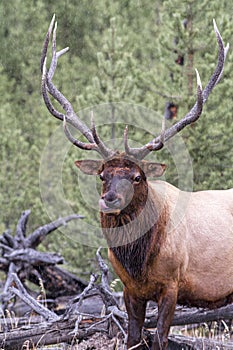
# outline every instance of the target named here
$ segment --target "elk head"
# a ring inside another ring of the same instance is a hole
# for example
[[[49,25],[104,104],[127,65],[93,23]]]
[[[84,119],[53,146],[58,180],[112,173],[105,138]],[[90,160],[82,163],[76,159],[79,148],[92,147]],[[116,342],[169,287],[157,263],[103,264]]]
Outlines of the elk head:
[[[133,202],[137,206],[145,202],[147,197],[147,183],[146,181],[147,177],[161,177],[166,167],[166,165],[152,162],[142,161],[138,162],[135,158],[128,156],[124,153],[116,155],[111,159],[105,161],[99,160],[83,160],[75,162],[76,166],[84,173],[90,175],[98,175],[103,183],[101,198],[99,202],[101,212],[108,214],[118,214],[123,211],[127,211],[132,212],[132,208]]]
[[[79,119],[71,104],[67,99],[54,85],[52,80],[57,64],[58,58],[62,55],[67,52],[69,48],[56,52],[56,30],[55,15],[51,22],[45,40],[41,60],[42,82],[42,93],[45,104],[52,115],[57,118],[63,121],[64,132],[70,142],[79,148],[87,151],[92,150],[98,152],[101,156],[103,160],[88,160],[76,161],[75,164],[86,174],[99,175],[103,183],[103,189],[100,201],[100,208],[103,213],[119,214],[122,210],[127,210],[135,197],[140,198],[143,193],[147,194],[147,187],[146,176],[161,176],[165,169],[165,164],[152,163],[142,160],[152,151],[156,151],[161,149],[167,141],[184,128],[197,120],[202,112],[203,105],[206,101],[210,93],[219,81],[223,71],[225,59],[228,49],[228,44],[225,48],[222,39],[214,20],[214,28],[219,48],[218,61],[216,68],[205,89],[202,91],[201,81],[197,70],[196,69],[197,81],[197,101],[189,112],[180,120],[167,129],[163,128],[161,134],[148,143],[138,148],[131,148],[128,143],[128,128],[126,125],[124,136],[124,142],[125,152],[123,153],[109,149],[100,138],[97,133],[93,118],[91,124],[91,129]],[[87,142],[83,142],[73,137],[68,128],[67,123],[73,126],[81,132],[87,140]],[[46,67],[47,53],[50,38],[53,30],[52,51],[52,60],[48,72]],[[57,111],[50,100],[49,93],[61,105],[65,113]]]

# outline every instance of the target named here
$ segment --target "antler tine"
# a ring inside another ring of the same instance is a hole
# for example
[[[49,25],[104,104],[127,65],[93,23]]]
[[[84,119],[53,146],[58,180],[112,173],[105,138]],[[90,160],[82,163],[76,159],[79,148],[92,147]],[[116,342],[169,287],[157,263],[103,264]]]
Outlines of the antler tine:
[[[160,137],[158,137],[151,142],[141,147],[137,148],[131,148],[128,143],[128,126],[126,126],[124,133],[124,146],[126,154],[130,155],[139,160],[141,160],[147,156],[151,151],[159,150],[163,148],[164,144],[163,143],[160,139]]]
[[[197,82],[197,101],[188,114],[183,118],[167,130],[162,130],[161,134],[154,139],[150,142],[142,147],[137,149],[130,149],[130,154],[140,160],[144,158],[152,151],[157,151],[163,148],[165,142],[171,138],[180,131],[188,125],[194,122],[198,119],[201,114],[203,106],[203,100],[202,87],[200,77],[198,72],[196,68]]]
[[[50,113],[57,118],[61,120],[64,120],[64,114],[61,113],[54,108],[53,104],[52,104],[47,92],[47,83],[46,85],[47,77],[47,71],[46,67],[47,57],[45,57],[43,65],[42,75],[42,79],[41,88],[43,98],[46,106]]]
[[[94,119],[94,114],[92,110],[91,112],[91,131],[95,142],[99,149],[101,154],[105,157],[107,158],[107,157],[111,156],[115,153],[114,151],[110,151],[110,155],[108,150],[105,145],[99,137],[97,133],[95,124]]]
[[[214,20],[214,28],[217,39],[219,49],[218,54],[218,62],[216,68],[203,92],[202,89],[200,77],[198,72],[196,69],[197,81],[197,101],[189,112],[179,121],[169,128],[163,132],[157,137],[147,144],[139,148],[130,148],[127,144],[127,153],[141,160],[152,151],[155,151],[161,149],[166,141],[167,141],[184,128],[188,125],[196,121],[200,117],[204,103],[206,102],[210,93],[219,81],[224,69],[224,65],[227,53],[229,48],[229,43],[225,47],[221,36]]]
[[[41,69],[41,73],[43,72],[44,62],[46,58],[47,54],[47,53],[49,42],[53,28],[55,19],[55,14],[54,14],[51,21],[47,32],[46,35],[43,47],[41,58],[41,66],[40,64]]]
[[[53,83],[52,80],[54,74],[57,66],[57,62],[59,57],[66,53],[69,49],[68,47],[57,52],[56,49],[56,37],[57,23],[55,23],[55,15],[54,15],[50,24],[45,40],[42,52],[41,62],[42,78],[42,93],[44,100],[45,104],[52,115],[59,119],[64,121],[64,131],[68,139],[75,145],[80,148],[90,150],[94,150],[101,154],[105,157],[112,156],[112,151],[107,148],[102,141],[98,138],[99,144],[96,143],[93,134],[86,124],[82,122],[74,111],[72,105],[69,101],[56,87]],[[66,121],[73,126],[83,134],[90,143],[84,143],[74,138],[69,131],[66,125]],[[48,72],[46,67],[48,46],[52,32],[53,30],[52,51],[52,58],[49,70]],[[55,98],[64,110],[65,114],[59,112],[53,105],[49,97],[48,93]]]
[[[53,45],[52,50],[53,52],[51,64],[49,70],[49,75],[46,68],[46,72],[45,85],[42,84],[42,88],[46,88],[47,92],[42,90],[43,98],[47,94],[46,98],[47,106],[49,110],[55,117],[63,120],[64,114],[58,112],[52,104],[48,96],[47,91],[56,99],[66,112],[67,121],[76,128],[87,138],[89,142],[93,143],[94,141],[91,132],[87,126],[83,123],[82,123],[74,112],[71,104],[65,96],[56,88],[52,82],[52,78],[54,74],[57,64],[57,59],[61,56],[61,52],[66,53],[68,50],[68,48],[62,50],[58,53],[56,53],[56,32],[57,24],[54,28],[55,16],[54,15],[50,24],[46,37],[42,53],[42,59],[40,60],[46,62],[47,53],[49,41],[53,30]]]
[[[57,52],[56,49],[56,36],[57,26],[57,22],[55,22],[53,33],[52,48],[52,59],[48,75],[50,80],[52,80],[54,74],[57,66],[57,62],[59,57],[60,57],[68,51],[69,51],[69,47],[67,47]]]
[[[126,125],[124,132],[124,144],[125,152],[128,154],[130,154],[130,148],[128,144],[128,125]]]
[[[85,143],[77,139],[72,135],[67,126],[66,120],[66,116],[64,114],[63,123],[63,129],[66,136],[70,142],[79,148],[85,150],[92,150],[96,151],[101,154],[100,150],[96,144],[94,143]]]
[[[221,78],[224,68],[225,59],[229,49],[229,44],[228,42],[225,48],[224,45],[223,40],[216,24],[216,22],[214,18],[213,21],[214,29],[218,44],[219,48],[218,55],[218,62],[215,70],[212,76],[203,92],[204,104],[208,98],[209,95],[213,88],[217,85]]]
[[[126,125],[124,132],[124,143],[125,153],[134,157],[140,160],[146,157],[146,156],[149,152],[153,150],[151,147],[153,145],[147,144],[145,146],[138,148],[131,148],[128,143],[128,125]],[[154,144],[153,147],[157,147],[157,150],[161,149],[163,146],[163,144],[161,140],[159,140],[157,144]]]

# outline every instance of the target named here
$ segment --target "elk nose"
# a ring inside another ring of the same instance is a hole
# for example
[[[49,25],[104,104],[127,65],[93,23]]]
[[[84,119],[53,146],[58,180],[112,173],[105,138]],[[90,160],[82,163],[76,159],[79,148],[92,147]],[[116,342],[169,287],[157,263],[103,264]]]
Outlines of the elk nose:
[[[110,190],[110,191],[105,194],[104,199],[105,201],[112,202],[117,198],[116,192]]]
[[[103,198],[105,202],[106,205],[111,208],[119,208],[121,205],[122,200],[120,196],[115,192],[113,191],[109,191]]]

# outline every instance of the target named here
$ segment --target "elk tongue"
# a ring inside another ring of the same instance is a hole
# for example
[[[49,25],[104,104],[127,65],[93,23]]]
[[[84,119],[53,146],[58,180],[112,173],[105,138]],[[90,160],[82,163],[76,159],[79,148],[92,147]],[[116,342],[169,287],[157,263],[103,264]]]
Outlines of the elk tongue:
[[[114,214],[119,215],[120,211],[120,209],[118,208],[112,208],[108,207],[103,199],[100,199],[99,202],[100,211],[104,213],[110,214]]]

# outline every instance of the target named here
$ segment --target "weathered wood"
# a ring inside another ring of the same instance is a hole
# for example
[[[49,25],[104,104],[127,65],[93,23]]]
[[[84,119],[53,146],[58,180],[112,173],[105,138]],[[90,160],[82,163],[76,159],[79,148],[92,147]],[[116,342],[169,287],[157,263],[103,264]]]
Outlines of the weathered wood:
[[[104,261],[100,253],[101,247],[99,247],[99,249],[97,251],[96,256],[100,271],[101,271],[101,284],[100,284],[97,286],[101,294],[104,295],[104,303],[106,307],[107,308],[111,306],[119,306],[119,305],[112,292],[110,289],[109,280],[109,270],[108,266]]]
[[[70,314],[79,314],[80,312],[80,308],[85,298],[89,293],[91,290],[95,289],[95,282],[97,281],[98,277],[98,275],[96,274],[91,274],[90,278],[89,283],[80,295],[73,299],[70,304],[66,311],[65,316],[65,318],[69,318]]]
[[[16,274],[12,273],[11,277],[12,281],[10,281],[14,284],[16,284],[17,288],[13,287],[9,287],[10,292],[16,295],[40,315],[44,317],[47,320],[58,320],[58,316],[47,308],[41,304],[29,294],[27,292],[23,285]]]
[[[217,349],[220,350],[228,350],[233,349],[233,342],[221,342],[217,340],[213,339],[203,338],[196,338],[178,335],[170,335],[169,338],[169,345],[168,350],[204,350],[202,349],[209,350]]]
[[[3,242],[1,243],[4,243],[10,247],[14,248],[15,242],[12,236],[11,235],[9,229],[7,232],[6,230],[3,234],[2,239],[3,237]]]
[[[117,334],[120,330],[126,337],[125,328],[126,313],[121,318],[121,312],[115,304],[113,308],[105,308],[105,312],[103,312],[104,308],[106,291],[103,286],[104,294],[98,286],[97,281],[99,275],[95,274],[91,275],[89,284],[80,295],[73,299],[68,305],[64,315],[59,316],[53,312],[49,311],[46,307],[41,305],[28,294],[19,280],[16,274],[12,273],[8,288],[11,294],[16,294],[36,312],[49,321],[38,324],[34,324],[26,329],[20,328],[16,330],[8,331],[7,326],[9,326],[4,318],[1,330],[5,329],[4,333],[0,335],[0,345],[5,349],[21,349],[25,341],[32,348],[35,345],[46,345],[55,344],[63,342],[70,343],[88,337],[96,332],[104,332],[112,335]],[[93,315],[93,308],[90,308],[90,294],[96,292],[95,299],[98,295],[100,307],[96,311],[96,315]],[[103,265],[105,268],[102,274],[106,274],[108,268],[104,264],[100,255],[98,257],[102,269]],[[16,283],[17,288],[11,287],[12,281]],[[112,296],[112,300],[117,304],[116,300]],[[107,293],[112,294],[109,288]],[[12,322],[9,323],[12,327]]]
[[[25,341],[31,348],[35,345],[49,345],[63,342],[70,343],[75,343],[77,339],[80,340],[90,336],[96,332],[104,332],[109,334],[111,328],[111,335],[113,330],[112,323],[118,329],[116,333],[120,330],[125,334],[122,322],[117,319],[119,315],[115,313],[116,307],[111,310],[106,310],[106,314],[102,315],[103,308],[99,310],[100,312],[97,317],[92,314],[93,310],[89,309],[90,315],[83,312],[83,305],[90,291],[95,290],[100,291],[96,287],[96,282],[99,275],[92,275],[89,284],[79,296],[73,300],[67,309],[65,314],[60,317],[48,310],[44,306],[38,305],[37,301],[32,302],[31,297],[28,295],[18,279],[16,275],[12,274],[12,278],[17,284],[18,290],[13,287],[9,287],[13,293],[15,293],[27,303],[38,313],[44,317],[54,321],[50,322],[45,322],[34,325],[25,329],[22,328],[6,332],[0,335],[0,344],[5,350],[10,349],[14,350],[21,349]],[[6,320],[3,320],[5,327],[1,328],[6,330]],[[102,294],[102,305],[104,305],[103,296]],[[90,301],[87,302],[90,308]]]
[[[77,339],[81,340],[90,336],[96,332],[107,332],[109,327],[109,320],[102,319],[87,319],[80,321],[78,333],[74,335],[72,332],[75,326],[76,318],[65,320],[59,320],[59,322],[47,323],[41,323],[38,325],[32,327],[28,326],[20,329],[14,329],[11,331],[0,334],[0,347],[6,350],[21,350],[23,345],[26,341],[29,342],[30,348],[33,348],[33,345],[39,346],[63,343],[63,342],[76,344],[75,343]],[[100,325],[99,321],[103,321]]]
[[[6,275],[6,284],[1,299],[5,307],[6,305],[4,298],[9,287],[9,281],[11,278],[11,273],[17,273],[18,276],[23,283],[27,280],[39,286],[42,282],[49,296],[52,295],[55,297],[62,295],[73,295],[81,292],[86,287],[86,283],[77,277],[67,271],[60,269],[55,265],[64,263],[64,260],[58,253],[41,252],[36,250],[38,246],[45,238],[49,234],[70,221],[76,219],[82,219],[83,216],[73,214],[63,218],[60,218],[52,222],[38,228],[33,232],[27,236],[26,235],[27,224],[30,213],[30,210],[27,210],[22,213],[17,225],[15,235],[10,234],[10,231],[4,232],[0,239],[1,256],[0,259],[0,270],[4,271]]]
[[[16,246],[21,245],[24,243],[26,234],[26,227],[30,213],[30,210],[27,210],[22,213],[17,225],[15,238],[15,242],[14,247],[18,247]]]
[[[54,231],[58,228],[62,226],[64,226],[70,221],[76,219],[82,219],[85,217],[80,215],[74,214],[73,214],[63,218],[60,218],[50,223],[45,225],[38,228],[26,238],[25,243],[27,247],[35,248],[44,240],[47,235]]]
[[[177,307],[174,318],[172,322],[172,326],[177,326],[197,324],[223,320],[229,320],[233,319],[233,305],[229,305],[215,310],[209,310],[189,309],[185,308]],[[103,293],[100,297],[101,289],[95,287],[85,298],[80,305],[80,312],[86,314],[91,314],[96,317],[101,315],[101,313],[105,304],[103,300]],[[68,305],[68,303],[72,310],[72,304],[79,301],[79,297],[75,297],[71,302],[70,296],[54,299],[52,299],[44,302],[51,305],[53,309],[57,312],[64,312]],[[144,325],[146,329],[156,328],[157,322],[156,315],[157,311],[156,306],[152,314],[151,309],[147,314]],[[114,310],[114,314],[121,318],[127,320],[127,312],[118,309],[118,311]],[[118,293],[112,293],[112,296],[117,304],[119,305],[119,300],[123,297]],[[115,306],[114,305],[109,307],[110,312]],[[17,322],[21,322],[19,318]],[[0,322],[0,324],[4,322]]]
[[[23,248],[25,249],[20,249],[14,250],[9,254],[5,254],[4,257],[10,262],[14,262],[15,264],[20,263],[26,263],[29,265],[49,265],[62,264],[64,261],[63,257],[59,254],[55,253],[48,253],[36,251],[35,249],[27,248]]]
[[[73,296],[79,293],[87,286],[87,282],[75,275],[70,272],[63,269],[58,266],[45,265],[43,266],[34,266],[34,269],[29,272],[28,276],[28,280],[38,286],[41,280],[45,289],[47,297],[55,299],[62,296]]]
[[[61,319],[57,322],[45,323],[39,323],[39,326],[34,324],[31,326],[25,326],[21,328],[12,329],[11,331],[0,334],[0,346],[6,350],[16,350],[21,349],[25,341],[31,340],[30,341],[31,348],[34,345],[41,346],[46,345],[57,344],[63,342],[74,344],[78,340],[86,339],[97,332],[103,332],[107,334],[109,330],[111,319],[105,317],[87,318],[80,320],[78,330],[75,335],[73,332],[77,318],[74,317],[66,320]],[[233,349],[233,342],[221,342],[217,340],[205,338],[196,338],[177,335],[169,335],[169,350],[211,350],[215,349],[224,350],[228,350]]]
[[[176,312],[172,321],[171,325],[175,326],[176,325],[181,325],[196,324],[206,322],[216,321],[223,320],[229,320],[233,319],[233,304],[232,304],[216,309],[212,310],[200,309],[193,308],[193,309],[184,308]],[[152,316],[148,318],[146,318],[145,322],[145,326],[149,328],[151,328],[156,327],[157,321],[157,317],[156,313]],[[177,308],[180,309],[180,307]]]
[[[61,316],[58,315],[57,310],[51,311],[30,296],[25,289],[15,274],[15,264],[11,262],[11,274],[8,275],[7,290],[5,287],[5,294],[11,297],[15,294],[34,310],[38,314],[48,321],[41,323],[42,318],[37,316],[35,323],[33,320],[27,325],[22,326],[22,320],[14,318],[16,324],[19,328],[10,330],[13,323],[12,318],[0,320],[1,330],[5,331],[0,334],[0,346],[5,349],[14,350],[21,349],[25,341],[30,342],[31,349],[35,345],[46,345],[57,344],[63,342],[76,344],[75,342],[88,338],[96,332],[103,332],[114,336],[120,331],[126,337],[127,313],[119,309],[119,301],[109,287],[108,274],[108,267],[103,260],[100,253],[100,249],[97,250],[97,259],[101,273],[101,283],[98,283],[99,274],[91,275],[89,284],[84,289],[82,293],[69,302],[65,299],[65,313]],[[193,324],[224,319],[233,319],[233,305],[230,305],[214,310],[203,310],[182,308],[178,305],[172,324],[175,325],[182,325]],[[233,348],[231,343],[224,344],[210,339],[201,339],[172,335],[169,339],[169,350],[179,349],[190,350],[208,349],[212,349],[217,347],[224,350]],[[157,321],[157,306],[153,305],[148,308],[145,323],[146,330],[156,327]],[[56,300],[51,300],[51,303],[56,303]],[[13,281],[16,285],[17,289],[12,284]],[[25,324],[25,317],[23,320]]]
[[[45,322],[41,323],[41,318],[35,318],[40,321],[39,325],[34,323],[32,318],[31,326],[20,328],[0,334],[0,345],[4,346],[4,349],[14,350],[21,349],[25,341],[30,340],[30,344],[36,344],[43,345],[56,344],[62,342],[70,343],[79,340],[86,339],[96,332],[103,332],[108,333],[111,324],[116,320],[121,320],[124,322],[118,325],[118,329],[126,324],[127,316],[126,312],[121,311],[115,306],[107,308],[105,317],[101,315],[104,304],[104,293],[102,296],[95,294],[101,292],[96,286],[96,279],[90,279],[89,287],[80,296],[74,299],[80,307],[72,308],[73,302],[65,317],[60,317],[57,321],[51,322]],[[195,350],[212,349],[216,348],[224,350],[228,349],[232,349],[232,343],[224,343],[206,338],[202,339],[174,335],[170,335],[169,350]],[[211,311],[211,320],[218,319],[219,315],[226,315],[226,312],[232,312],[233,304],[232,309],[227,311],[226,307],[220,309],[208,311],[204,310],[194,310],[188,311],[179,307],[176,312],[173,322],[176,325],[187,323],[196,323],[197,318],[201,319]],[[149,309],[149,313],[144,326],[156,327],[156,322]],[[6,329],[7,324],[12,327],[12,319],[7,321],[6,319],[1,322],[2,326],[1,329]],[[94,295],[87,294],[96,291]],[[42,314],[40,310],[36,310]],[[124,332],[125,326],[122,329]],[[185,316],[185,322],[183,319]]]

